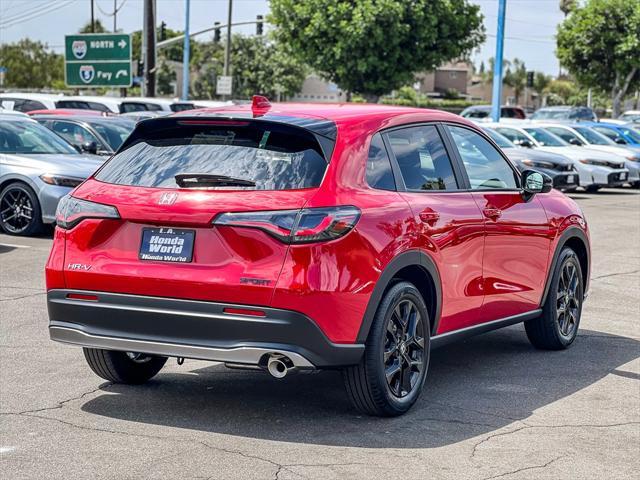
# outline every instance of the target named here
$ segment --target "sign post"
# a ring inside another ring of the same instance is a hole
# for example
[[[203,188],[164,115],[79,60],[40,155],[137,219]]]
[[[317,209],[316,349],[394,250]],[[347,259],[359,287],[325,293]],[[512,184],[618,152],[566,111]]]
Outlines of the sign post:
[[[131,36],[127,34],[79,34],[65,36],[65,83],[70,87],[130,87],[132,83],[131,54]]]

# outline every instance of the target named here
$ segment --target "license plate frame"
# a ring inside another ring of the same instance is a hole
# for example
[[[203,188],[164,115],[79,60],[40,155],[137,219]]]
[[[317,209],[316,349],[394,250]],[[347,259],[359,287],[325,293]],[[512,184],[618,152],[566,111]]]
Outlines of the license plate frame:
[[[138,252],[138,258],[142,261],[154,261],[168,263],[191,263],[193,260],[193,252],[195,241],[195,230],[185,229],[177,229],[170,227],[146,227],[142,229],[140,245]]]

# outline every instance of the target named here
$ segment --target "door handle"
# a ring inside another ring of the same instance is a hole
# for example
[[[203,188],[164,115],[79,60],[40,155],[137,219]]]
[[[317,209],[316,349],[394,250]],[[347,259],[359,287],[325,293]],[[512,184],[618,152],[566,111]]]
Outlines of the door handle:
[[[428,208],[419,213],[419,215],[420,219],[425,223],[431,226],[432,226],[438,221],[440,217],[439,213],[429,208]]]
[[[496,220],[501,217],[502,213],[502,212],[499,208],[488,207],[483,209],[483,213],[485,217],[494,220]]]

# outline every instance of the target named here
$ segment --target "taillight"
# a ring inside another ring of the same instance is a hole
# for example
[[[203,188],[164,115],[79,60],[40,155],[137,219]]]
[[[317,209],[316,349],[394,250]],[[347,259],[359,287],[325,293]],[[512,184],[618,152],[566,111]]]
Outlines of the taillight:
[[[66,194],[59,202],[56,211],[56,224],[60,227],[66,229],[70,229],[85,219],[93,218],[104,219],[119,219],[120,217],[116,207],[88,201],[76,198]]]
[[[260,229],[283,242],[296,244],[334,240],[346,234],[354,228],[361,214],[358,208],[351,206],[339,206],[341,207],[312,208],[297,210],[264,211],[254,212],[223,213],[214,218],[213,225],[230,226]]]

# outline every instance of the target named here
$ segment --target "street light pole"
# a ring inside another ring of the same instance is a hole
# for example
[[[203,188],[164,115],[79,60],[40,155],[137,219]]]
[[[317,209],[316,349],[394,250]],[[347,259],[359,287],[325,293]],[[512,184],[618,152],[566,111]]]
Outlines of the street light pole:
[[[189,68],[190,58],[190,38],[189,34],[190,14],[190,0],[185,0],[185,29],[183,53],[183,77],[182,94],[181,99],[184,101],[188,100],[190,80],[189,76],[190,72]]]
[[[496,51],[494,65],[493,85],[492,96],[492,105],[491,116],[494,122],[499,122],[501,114],[502,81],[503,79],[503,61],[504,39],[504,31],[506,11],[506,0],[499,0],[498,18],[496,40]]]

